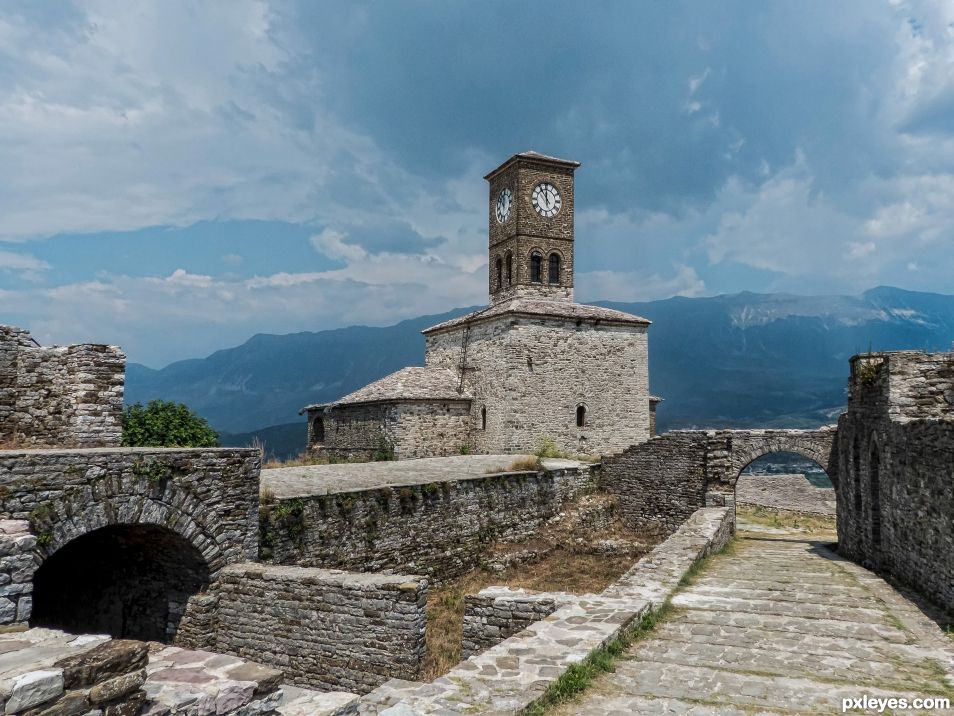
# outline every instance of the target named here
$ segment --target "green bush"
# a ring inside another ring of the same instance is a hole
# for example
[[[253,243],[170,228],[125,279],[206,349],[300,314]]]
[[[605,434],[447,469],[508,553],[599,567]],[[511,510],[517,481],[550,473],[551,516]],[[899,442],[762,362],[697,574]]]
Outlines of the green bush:
[[[205,420],[191,411],[186,405],[169,401],[153,400],[144,406],[140,403],[128,406],[124,409],[122,421],[122,445],[134,447],[218,447],[218,435]]]

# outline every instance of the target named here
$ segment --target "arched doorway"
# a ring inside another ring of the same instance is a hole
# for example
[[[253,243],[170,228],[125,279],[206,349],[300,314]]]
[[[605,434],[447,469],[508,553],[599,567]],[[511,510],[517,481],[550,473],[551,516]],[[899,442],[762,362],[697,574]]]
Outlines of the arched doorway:
[[[60,629],[73,633],[105,633],[114,637],[167,642],[174,636],[189,597],[203,589],[209,582],[209,566],[196,547],[180,535],[165,527],[151,524],[116,524],[100,528],[73,539],[48,557],[35,573],[31,625]]]
[[[762,454],[743,467],[736,482],[736,505],[743,510],[768,511],[773,514],[781,512],[815,516],[821,521],[829,520],[833,529],[836,516],[836,497],[833,484],[824,467],[811,457],[792,452],[779,451]]]

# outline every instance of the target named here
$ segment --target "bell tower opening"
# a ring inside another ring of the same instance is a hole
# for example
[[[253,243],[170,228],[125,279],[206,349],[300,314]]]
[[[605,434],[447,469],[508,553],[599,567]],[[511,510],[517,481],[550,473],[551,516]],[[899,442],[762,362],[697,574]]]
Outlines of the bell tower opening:
[[[530,151],[514,155],[485,177],[489,184],[489,232],[490,300],[492,304],[517,298],[534,298],[548,300],[573,301],[574,195],[574,176],[579,163]]]

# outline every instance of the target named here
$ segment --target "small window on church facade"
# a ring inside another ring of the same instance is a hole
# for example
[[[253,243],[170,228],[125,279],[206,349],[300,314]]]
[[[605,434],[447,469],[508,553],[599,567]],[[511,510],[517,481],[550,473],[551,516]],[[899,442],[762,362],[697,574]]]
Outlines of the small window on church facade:
[[[577,427],[585,427],[586,423],[586,407],[583,405],[579,405],[576,410],[576,421]]]
[[[487,412],[486,407],[481,407],[481,430],[486,430],[487,422]]]
[[[321,417],[317,417],[313,422],[313,441],[317,443],[323,443],[325,440],[325,428],[323,419]]]
[[[508,286],[512,285],[513,275],[513,256],[512,252],[507,252],[506,257],[506,281]]]
[[[548,260],[548,283],[553,284],[560,284],[560,256],[556,253],[551,253]]]
[[[530,280],[534,283],[542,283],[542,254],[536,251],[531,254],[531,263]]]

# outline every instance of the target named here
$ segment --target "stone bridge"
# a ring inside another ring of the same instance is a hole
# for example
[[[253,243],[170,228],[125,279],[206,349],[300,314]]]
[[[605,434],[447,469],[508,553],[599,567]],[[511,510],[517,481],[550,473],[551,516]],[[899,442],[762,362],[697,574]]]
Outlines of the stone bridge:
[[[735,486],[740,473],[748,464],[765,455],[781,452],[795,453],[818,463],[827,473],[832,482],[837,485],[836,426],[812,430],[758,429],[744,430],[685,430],[673,431],[636,445],[603,461],[605,488],[618,495],[622,512],[635,526],[672,532],[699,507],[734,505]]]
[[[12,585],[0,592],[0,622],[25,622],[80,632],[108,633],[114,636],[169,641],[176,631],[189,597],[203,589],[226,565],[258,559],[259,451],[246,449],[170,449],[103,448],[99,449],[0,451],[0,520],[28,520],[32,534],[29,553],[18,556],[8,574]]]

